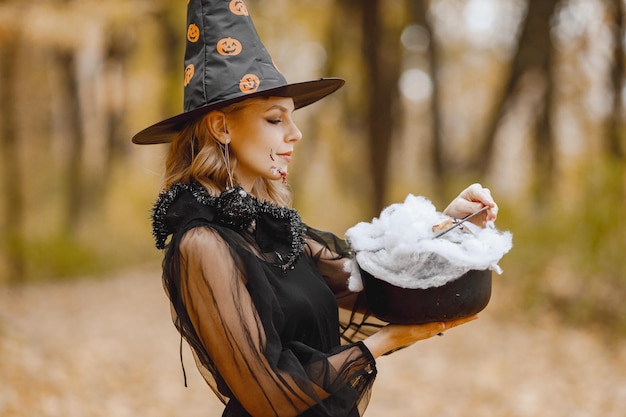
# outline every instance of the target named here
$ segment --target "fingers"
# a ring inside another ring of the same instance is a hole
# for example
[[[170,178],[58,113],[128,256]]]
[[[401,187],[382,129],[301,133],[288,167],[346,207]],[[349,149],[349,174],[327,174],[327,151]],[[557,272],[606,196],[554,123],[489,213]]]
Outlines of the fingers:
[[[485,221],[495,221],[497,217],[498,211],[498,206],[495,202],[492,196],[489,188],[484,188],[479,184],[475,184],[477,185],[476,196],[476,201],[480,201],[483,205],[489,207],[486,213],[486,217]]]
[[[479,210],[485,206],[482,202],[475,201],[459,198],[456,202],[456,210],[463,214],[458,217],[460,218],[464,217]]]
[[[471,316],[444,322],[432,322],[421,324],[388,324],[379,332],[367,338],[365,342],[367,346],[375,357],[386,352],[390,352],[396,349],[414,344],[419,341],[431,338],[453,328],[477,319],[477,315]]]
[[[437,322],[431,323],[432,327],[429,330],[429,337],[437,335],[443,335],[443,332],[459,326],[461,325],[478,319],[478,315],[474,315],[465,317],[453,320],[442,322]]]
[[[493,198],[490,189],[484,187],[478,183],[474,183],[461,192],[457,198],[452,202],[444,212],[452,217],[461,218],[466,216],[480,209],[485,206],[490,207],[487,211],[471,220],[474,223],[483,226],[489,221],[495,221],[498,213],[498,207]]]
[[[470,316],[454,320],[445,322],[443,322],[444,326],[444,330],[448,330],[450,329],[458,326],[475,320],[478,319],[478,315],[473,315],[471,316]]]
[[[478,319],[478,315],[474,315],[465,317],[450,321],[442,322],[435,323],[437,327],[438,331],[435,335],[443,336],[444,332],[453,328],[472,321]]]
[[[490,207],[494,207],[496,205],[491,195],[490,189],[484,187],[478,183],[474,183],[461,192],[460,197],[469,201],[475,202],[479,202],[486,206]]]

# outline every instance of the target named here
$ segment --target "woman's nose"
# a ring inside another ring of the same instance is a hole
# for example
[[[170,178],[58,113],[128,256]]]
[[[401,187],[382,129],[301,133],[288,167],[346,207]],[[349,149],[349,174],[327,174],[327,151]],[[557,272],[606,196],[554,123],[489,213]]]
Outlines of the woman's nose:
[[[287,137],[289,142],[296,142],[301,140],[302,138],[302,134],[296,124],[292,122],[291,124],[291,128]]]

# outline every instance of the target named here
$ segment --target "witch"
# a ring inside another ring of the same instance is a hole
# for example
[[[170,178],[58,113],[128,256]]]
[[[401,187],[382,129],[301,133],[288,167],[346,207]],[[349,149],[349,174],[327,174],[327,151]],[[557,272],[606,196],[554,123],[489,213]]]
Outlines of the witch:
[[[276,67],[261,42],[242,0],[189,0],[188,4],[184,74],[184,112],[144,129],[131,139],[137,144],[169,143],[162,189],[153,210],[153,231],[157,247],[165,250],[162,279],[171,304],[174,324],[192,349],[200,373],[225,406],[223,416],[363,416],[376,375],[376,357],[443,332],[474,318],[414,325],[387,324],[370,331],[354,330],[354,321],[340,322],[339,309],[355,312],[367,312],[366,301],[346,288],[350,273],[344,266],[354,256],[346,242],[334,235],[306,226],[292,207],[287,181],[288,168],[302,135],[292,118],[295,110],[316,102],[344,85],[343,79],[327,78],[289,84]],[[451,216],[460,217],[488,205],[489,209],[477,220],[478,224],[496,218],[497,207],[488,190],[475,183],[462,192],[444,211]]]

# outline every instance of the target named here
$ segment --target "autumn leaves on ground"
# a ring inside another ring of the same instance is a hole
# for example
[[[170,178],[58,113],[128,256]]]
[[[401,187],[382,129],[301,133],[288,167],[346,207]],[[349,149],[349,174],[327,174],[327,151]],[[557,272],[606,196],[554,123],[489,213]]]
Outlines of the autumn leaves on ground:
[[[222,407],[198,375],[187,347],[183,351],[189,387],[185,389],[179,358],[179,339],[170,321],[168,307],[156,269],[130,271],[105,278],[79,280],[74,282],[34,284],[15,289],[0,288],[0,415],[7,417],[119,417],[220,416]],[[565,328],[550,318],[534,323],[522,320],[497,317],[504,307],[498,299],[498,287],[505,284],[506,276],[496,278],[492,301],[477,321],[378,360],[379,373],[366,417],[452,416],[537,417],[622,417],[626,406],[626,340],[609,345],[589,331]]]

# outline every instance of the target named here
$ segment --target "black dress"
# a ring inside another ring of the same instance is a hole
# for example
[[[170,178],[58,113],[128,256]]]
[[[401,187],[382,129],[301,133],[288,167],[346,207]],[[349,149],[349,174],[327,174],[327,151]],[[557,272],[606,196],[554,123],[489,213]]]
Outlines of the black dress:
[[[177,184],[161,194],[154,207],[153,224],[157,247],[166,248],[163,269],[164,286],[171,301],[174,323],[191,347],[199,370],[209,385],[226,406],[223,416],[360,416],[365,409],[376,374],[374,359],[355,331],[349,338],[346,331],[352,323],[340,325],[337,298],[345,295],[346,272],[342,268],[344,258],[350,255],[344,242],[334,236],[305,227],[294,210],[259,202],[241,191],[242,201],[224,203],[223,199],[208,195],[202,186],[195,184]]]

